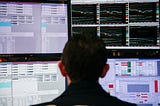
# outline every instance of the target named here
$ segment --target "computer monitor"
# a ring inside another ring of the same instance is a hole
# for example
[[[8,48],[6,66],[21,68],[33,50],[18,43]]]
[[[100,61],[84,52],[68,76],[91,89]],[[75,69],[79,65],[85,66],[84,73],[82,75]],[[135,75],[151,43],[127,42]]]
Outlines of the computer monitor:
[[[70,11],[70,0],[4,0],[0,0],[0,54],[12,54],[33,53],[61,53],[65,44],[68,39],[68,35],[70,35]]]
[[[22,61],[14,62],[16,61],[10,62],[0,62],[0,106],[27,106],[44,102],[47,102],[52,100],[58,96],[65,90],[66,86],[66,82],[65,78],[61,75],[57,64],[59,59],[57,58],[56,58],[51,61]]]
[[[107,74],[104,78],[100,79],[99,81],[103,88],[106,92],[110,93],[110,95],[115,96],[124,101],[125,101],[138,104],[138,106],[159,106],[160,104],[160,57],[142,57],[144,58],[136,57],[128,57],[130,56],[123,58],[125,57],[108,58],[108,60],[107,62],[110,66],[110,68]]]

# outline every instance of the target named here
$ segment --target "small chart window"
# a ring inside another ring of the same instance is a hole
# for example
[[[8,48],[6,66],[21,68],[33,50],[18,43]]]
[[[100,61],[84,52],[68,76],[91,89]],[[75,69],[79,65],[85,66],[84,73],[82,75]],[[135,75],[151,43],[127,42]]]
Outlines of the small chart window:
[[[142,26],[143,27],[139,26],[140,27],[136,26],[132,26],[134,27],[130,27],[130,46],[154,46],[158,45],[157,38],[157,27],[155,26],[150,26],[146,27]]]
[[[132,22],[156,22],[156,3],[130,3],[129,6],[129,21]]]
[[[72,30],[73,35],[84,34],[85,33],[90,34],[94,36],[97,36],[97,27],[73,27]]]
[[[125,7],[125,3],[123,4],[100,4],[100,22],[101,24],[108,23],[125,23],[126,19],[125,14],[126,13],[125,9],[126,11]]]
[[[96,22],[96,4],[91,4],[77,5],[73,4],[75,5],[72,5],[72,23],[75,24],[95,24]]]
[[[100,37],[104,42],[106,46],[122,46],[126,45],[126,27],[101,27],[100,30]]]

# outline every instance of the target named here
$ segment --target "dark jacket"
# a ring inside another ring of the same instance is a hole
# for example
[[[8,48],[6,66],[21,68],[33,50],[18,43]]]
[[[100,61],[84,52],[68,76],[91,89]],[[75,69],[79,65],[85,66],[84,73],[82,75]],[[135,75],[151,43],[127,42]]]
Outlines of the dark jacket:
[[[39,104],[33,106],[42,106],[53,105],[53,104],[57,106],[70,106],[77,105],[84,106],[82,105],[89,106],[137,106],[134,104],[128,103],[120,100],[115,97],[110,96],[108,93],[106,93],[98,83],[82,81],[77,83],[72,83],[66,90],[64,93],[57,98],[50,102],[46,103]]]

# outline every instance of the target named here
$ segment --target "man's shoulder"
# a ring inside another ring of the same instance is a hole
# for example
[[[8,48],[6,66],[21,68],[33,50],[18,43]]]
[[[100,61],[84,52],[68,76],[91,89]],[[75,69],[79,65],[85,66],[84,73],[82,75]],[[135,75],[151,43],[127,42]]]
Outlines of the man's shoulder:
[[[70,89],[67,90],[58,97],[52,101],[47,103],[45,103],[38,105],[34,105],[37,106],[56,106],[54,105],[59,106],[77,106],[75,105],[80,106],[136,106],[135,104],[129,103],[121,100],[116,97],[111,96],[106,92],[99,86],[97,87],[95,87],[91,89],[85,89],[81,90],[83,89],[78,90]]]
[[[108,99],[107,98],[102,100],[93,100],[91,103],[90,101],[88,102],[87,100],[82,102],[81,100],[79,101],[73,101],[76,99],[62,98],[58,98],[50,102],[43,103],[35,105],[32,106],[138,106],[135,104],[130,103],[123,101],[122,101],[115,97],[112,97]]]
[[[115,97],[111,96],[110,95],[105,97],[103,95],[102,97],[97,95],[97,97],[94,97],[94,95],[92,96],[72,96],[60,97],[52,101],[52,104],[56,104],[58,106],[138,106],[135,104],[123,101]]]

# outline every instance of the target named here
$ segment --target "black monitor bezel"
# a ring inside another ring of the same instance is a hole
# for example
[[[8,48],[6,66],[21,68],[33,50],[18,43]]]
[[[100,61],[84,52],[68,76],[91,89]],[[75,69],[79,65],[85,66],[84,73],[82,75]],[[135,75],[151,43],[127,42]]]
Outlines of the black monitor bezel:
[[[160,58],[160,49],[107,49],[107,57],[108,59],[111,58],[117,59],[116,58],[118,59],[119,58]]]

